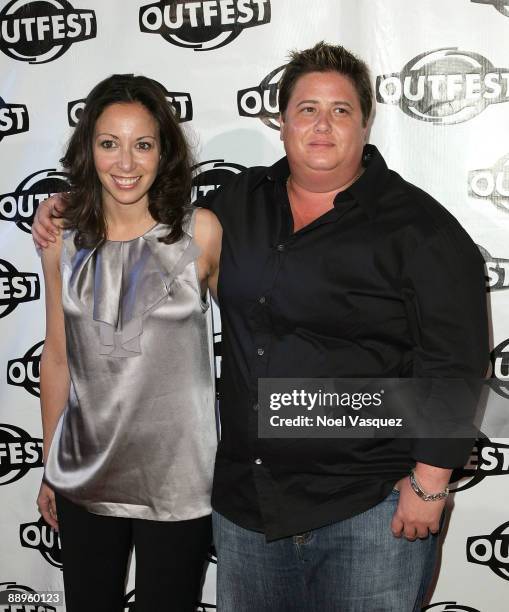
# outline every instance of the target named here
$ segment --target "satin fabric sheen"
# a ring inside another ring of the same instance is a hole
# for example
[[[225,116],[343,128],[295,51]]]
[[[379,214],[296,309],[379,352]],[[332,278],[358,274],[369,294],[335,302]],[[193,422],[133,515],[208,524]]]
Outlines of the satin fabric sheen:
[[[97,514],[168,521],[193,519],[211,513],[210,496],[215,453],[217,444],[212,339],[209,304],[202,300],[195,262],[200,250],[192,238],[192,220],[188,221],[185,236],[175,244],[167,245],[157,240],[170,230],[160,223],[140,237],[129,241],[106,241],[97,248],[75,250],[73,232],[65,233],[62,257],[62,294],[71,385],[68,403],[58,423],[45,470],[45,479],[51,487],[72,501]]]

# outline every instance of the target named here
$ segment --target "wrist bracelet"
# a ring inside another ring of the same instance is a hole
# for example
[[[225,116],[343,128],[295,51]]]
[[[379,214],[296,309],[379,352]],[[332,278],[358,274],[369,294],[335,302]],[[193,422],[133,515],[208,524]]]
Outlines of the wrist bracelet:
[[[442,491],[435,493],[427,494],[421,487],[416,479],[414,470],[412,470],[409,475],[410,484],[413,490],[422,500],[427,502],[431,501],[439,501],[444,499],[448,497],[449,493],[449,488],[447,487]]]

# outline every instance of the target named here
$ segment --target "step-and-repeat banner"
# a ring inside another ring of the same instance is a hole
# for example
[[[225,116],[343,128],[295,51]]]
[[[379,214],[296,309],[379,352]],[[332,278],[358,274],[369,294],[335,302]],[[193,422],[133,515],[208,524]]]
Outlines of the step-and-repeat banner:
[[[289,50],[310,47],[320,40],[342,44],[364,58],[371,68],[377,104],[370,140],[379,147],[391,167],[432,194],[452,212],[475,240],[487,262],[487,293],[492,312],[492,375],[502,380],[497,392],[509,398],[509,172],[509,0],[266,0],[145,1],[139,0],[14,0],[0,2],[0,458],[0,590],[62,590],[62,578],[59,537],[38,516],[35,501],[42,473],[42,440],[39,405],[39,363],[44,337],[44,302],[41,267],[31,241],[30,226],[38,204],[51,193],[66,190],[66,177],[59,165],[65,143],[80,117],[86,93],[100,80],[113,73],[137,73],[155,78],[162,84],[194,148],[197,163],[193,197],[214,189],[247,166],[272,163],[283,154],[278,131],[277,87]],[[509,607],[509,440],[480,438],[467,465],[453,474],[455,492],[434,595],[427,610],[438,612],[505,612]],[[214,561],[212,556],[204,587],[201,610],[215,610]],[[51,605],[0,605],[0,610],[21,612],[55,610]],[[126,594],[126,610],[135,611],[135,591],[130,585]],[[220,355],[220,326],[216,310],[216,346]],[[90,610],[98,595],[90,584]]]

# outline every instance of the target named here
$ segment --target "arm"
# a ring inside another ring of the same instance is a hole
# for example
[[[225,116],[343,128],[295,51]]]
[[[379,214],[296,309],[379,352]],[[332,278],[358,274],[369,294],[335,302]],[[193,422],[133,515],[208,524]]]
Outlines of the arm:
[[[201,250],[201,254],[198,263],[198,268],[202,290],[207,286],[216,300],[217,298],[217,282],[218,278],[222,236],[222,228],[215,214],[209,210],[199,209],[196,214],[194,237]]]
[[[54,217],[54,212],[59,212],[63,206],[62,199],[58,193],[43,202],[38,206],[32,227],[32,236],[36,247],[43,249],[48,247],[49,243],[54,243],[59,232],[60,223],[58,217]]]
[[[465,232],[459,227],[451,225],[431,238],[418,248],[407,264],[404,290],[406,295],[408,311],[412,313],[410,325],[415,344],[413,376],[421,378],[455,378],[467,381],[484,378],[488,363],[489,353],[484,266],[478,250]],[[473,439],[432,439],[420,438],[412,441],[412,456],[416,462],[415,475],[422,489],[427,493],[436,493],[446,488],[452,469],[464,465],[470,453]],[[403,534],[409,539],[428,536],[428,530],[436,533],[446,500],[423,502],[410,487],[409,477],[399,480],[400,500],[391,525],[394,535],[399,536]],[[432,419],[447,410],[447,404],[435,406],[431,402],[422,409]],[[464,405],[467,418],[469,406]]]
[[[43,433],[43,444],[44,462],[46,462],[49,450],[58,420],[65,406],[69,391],[69,375],[67,363],[64,319],[61,296],[61,282],[60,265],[61,237],[57,237],[56,242],[42,253],[42,262],[45,284],[46,312],[46,335],[41,360],[40,386],[41,390],[41,406]],[[53,490],[43,481],[38,498],[38,504],[40,511],[44,518],[53,528],[57,528],[56,511]]]

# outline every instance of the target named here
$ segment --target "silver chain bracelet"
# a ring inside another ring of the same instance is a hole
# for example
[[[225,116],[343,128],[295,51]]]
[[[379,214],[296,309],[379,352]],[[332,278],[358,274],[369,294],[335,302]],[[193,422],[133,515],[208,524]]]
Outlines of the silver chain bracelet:
[[[447,487],[442,491],[436,493],[432,493],[428,494],[422,489],[415,476],[414,469],[409,473],[410,484],[413,490],[422,500],[427,502],[438,501],[442,500],[448,497],[449,493],[449,488]]]

